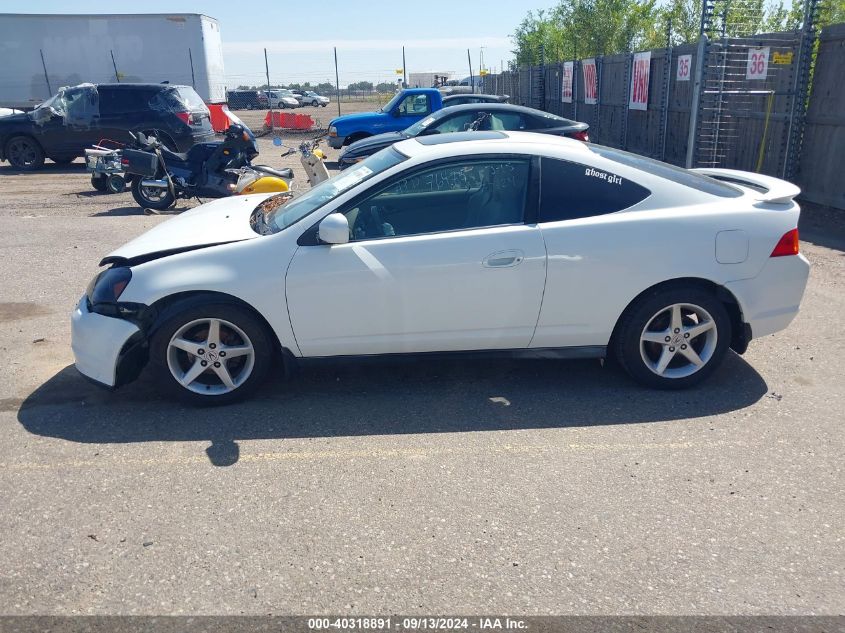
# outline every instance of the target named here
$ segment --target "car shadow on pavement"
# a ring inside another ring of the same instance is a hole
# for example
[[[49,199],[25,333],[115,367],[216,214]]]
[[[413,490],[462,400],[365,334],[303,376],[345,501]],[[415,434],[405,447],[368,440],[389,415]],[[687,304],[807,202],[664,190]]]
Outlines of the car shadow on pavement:
[[[655,391],[637,386],[617,368],[603,367],[597,361],[513,360],[422,360],[384,363],[335,363],[301,368],[286,382],[280,369],[248,401],[224,407],[192,408],[164,398],[147,372],[136,382],[111,393],[85,381],[70,365],[32,392],[20,405],[17,418],[29,433],[81,443],[126,443],[156,441],[211,441],[207,454],[213,465],[228,466],[238,461],[238,440],[483,431],[578,427],[681,420],[719,414],[748,407],[768,393],[765,381],[749,364],[731,352],[722,367],[701,387],[683,391]]]
[[[139,215],[141,216],[145,215],[143,208],[137,205],[133,206],[119,207],[89,214],[89,217],[111,217],[126,216]]]

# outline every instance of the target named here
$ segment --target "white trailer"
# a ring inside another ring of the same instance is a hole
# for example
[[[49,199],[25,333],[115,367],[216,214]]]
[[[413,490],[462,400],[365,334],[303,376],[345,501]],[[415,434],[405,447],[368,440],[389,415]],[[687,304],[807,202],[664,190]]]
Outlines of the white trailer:
[[[201,14],[138,14],[70,15],[0,14],[0,103],[0,107],[30,108],[45,100],[63,86],[91,83],[165,82],[192,86],[207,103],[225,103],[226,93],[220,26],[216,19]]]

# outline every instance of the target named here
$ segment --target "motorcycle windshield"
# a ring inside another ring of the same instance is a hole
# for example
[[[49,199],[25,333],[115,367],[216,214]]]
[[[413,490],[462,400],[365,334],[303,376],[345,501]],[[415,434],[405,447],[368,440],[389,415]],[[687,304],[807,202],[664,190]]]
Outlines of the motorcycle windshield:
[[[241,125],[244,129],[248,136],[253,146],[255,153],[258,154],[259,150],[257,140],[253,132],[237,115],[230,111],[226,111],[226,115],[229,120],[231,124]]]

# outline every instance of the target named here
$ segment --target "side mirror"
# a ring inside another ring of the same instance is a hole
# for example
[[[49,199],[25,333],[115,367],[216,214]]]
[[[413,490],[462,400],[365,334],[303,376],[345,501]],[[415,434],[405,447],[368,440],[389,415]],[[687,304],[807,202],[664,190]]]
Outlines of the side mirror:
[[[318,229],[318,236],[321,241],[328,244],[344,244],[349,242],[349,226],[347,218],[343,214],[337,213],[332,213],[324,218],[320,223]]]

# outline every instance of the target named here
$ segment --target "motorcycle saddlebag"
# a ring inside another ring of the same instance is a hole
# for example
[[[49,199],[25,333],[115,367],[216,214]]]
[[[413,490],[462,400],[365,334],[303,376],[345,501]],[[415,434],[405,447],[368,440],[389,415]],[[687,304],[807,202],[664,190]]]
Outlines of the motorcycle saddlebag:
[[[122,150],[121,164],[123,169],[126,173],[149,177],[155,176],[158,170],[158,158],[155,153],[138,150],[126,149]]]

